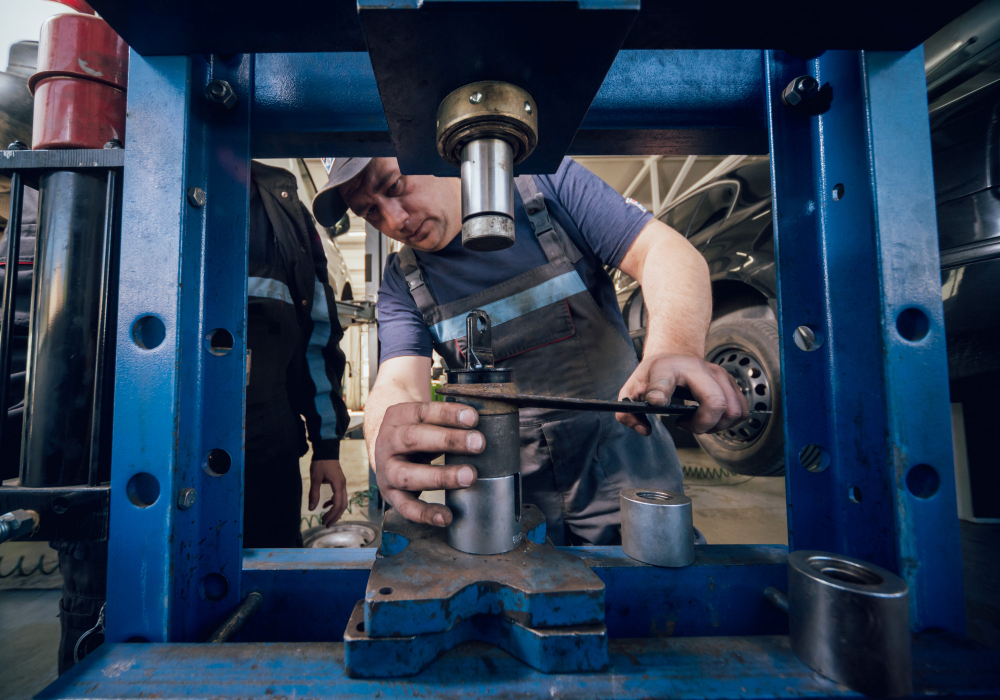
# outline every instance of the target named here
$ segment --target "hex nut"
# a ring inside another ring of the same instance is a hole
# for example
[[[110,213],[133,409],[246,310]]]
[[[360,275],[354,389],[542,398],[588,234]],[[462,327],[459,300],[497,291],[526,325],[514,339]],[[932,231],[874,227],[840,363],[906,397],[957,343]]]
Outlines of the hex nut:
[[[197,493],[195,488],[186,487],[179,490],[177,500],[177,506],[179,510],[185,510],[189,509],[195,505],[197,498]]]
[[[206,97],[211,101],[221,105],[227,109],[231,109],[236,106],[238,99],[231,85],[226,80],[212,80],[206,87]]]
[[[815,98],[819,92],[819,84],[816,79],[808,75],[804,75],[795,78],[787,85],[782,94],[782,99],[785,104],[790,107],[795,108]]]
[[[206,195],[203,189],[196,187],[189,187],[187,190],[187,198],[192,207],[199,208],[203,207],[206,203]]]

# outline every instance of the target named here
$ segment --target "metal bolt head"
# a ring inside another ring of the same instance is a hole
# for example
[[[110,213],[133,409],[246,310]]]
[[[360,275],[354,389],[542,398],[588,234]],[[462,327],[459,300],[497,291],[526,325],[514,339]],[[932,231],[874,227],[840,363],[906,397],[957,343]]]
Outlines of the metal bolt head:
[[[204,206],[206,202],[206,196],[204,190],[198,187],[191,187],[187,189],[187,199],[192,206],[196,208],[200,208]]]
[[[183,488],[178,491],[177,506],[179,510],[185,510],[189,509],[195,505],[197,498],[197,493],[195,488]]]
[[[524,108],[526,112],[526,113],[530,114],[532,112],[532,108],[530,103],[526,101],[524,103]]]
[[[227,109],[231,109],[235,107],[238,101],[237,97],[230,84],[224,80],[212,80],[206,87],[206,97],[211,101],[221,105]]]
[[[810,75],[800,76],[791,81],[782,93],[782,99],[785,104],[790,107],[796,107],[816,97],[819,91],[819,84],[817,80],[811,76]]]
[[[482,101],[483,97],[482,93],[477,91],[471,94],[469,98],[471,104],[478,104]]]
[[[19,140],[15,140],[7,146],[7,150],[27,150],[27,145],[23,142]]]

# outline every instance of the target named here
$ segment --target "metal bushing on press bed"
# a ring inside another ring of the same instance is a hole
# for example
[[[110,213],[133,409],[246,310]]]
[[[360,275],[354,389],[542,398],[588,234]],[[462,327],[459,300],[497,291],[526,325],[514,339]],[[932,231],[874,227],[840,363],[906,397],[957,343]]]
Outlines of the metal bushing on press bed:
[[[884,697],[909,696],[912,691],[912,677],[908,587],[903,579],[880,567],[851,557],[815,551],[802,550],[791,553],[788,558],[788,600],[791,646],[796,655],[807,665],[827,677],[865,694]]]
[[[461,169],[462,191],[463,247],[477,251],[494,251],[509,247],[514,243],[513,184],[513,168],[530,155],[538,141],[537,107],[530,94],[515,85],[493,81],[484,81],[469,84],[452,92],[442,101],[437,114],[437,143],[439,153],[445,160]]]
[[[666,567],[682,567],[691,565],[694,561],[694,535],[692,505],[691,499],[684,495],[663,490],[647,489],[624,489],[620,494],[620,502],[622,525],[622,549],[630,557],[647,564]]]

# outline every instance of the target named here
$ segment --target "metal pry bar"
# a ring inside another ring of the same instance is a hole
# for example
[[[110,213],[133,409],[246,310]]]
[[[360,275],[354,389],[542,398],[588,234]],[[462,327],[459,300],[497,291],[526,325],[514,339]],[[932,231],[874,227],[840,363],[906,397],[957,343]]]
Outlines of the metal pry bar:
[[[436,393],[445,396],[472,398],[493,398],[516,404],[520,408],[535,408],[614,412],[625,413],[687,416],[693,414],[700,407],[695,404],[672,404],[664,406],[653,405],[646,402],[599,400],[564,397],[555,397],[517,393],[498,396],[488,383],[481,385],[446,385],[439,388]],[[770,414],[770,411],[751,411],[751,414]]]

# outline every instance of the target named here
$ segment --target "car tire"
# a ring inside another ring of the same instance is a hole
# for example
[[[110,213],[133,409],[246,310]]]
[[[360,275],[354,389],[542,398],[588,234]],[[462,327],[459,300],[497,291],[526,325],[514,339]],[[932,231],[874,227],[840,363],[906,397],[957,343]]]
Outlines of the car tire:
[[[726,368],[736,379],[748,401],[751,410],[770,410],[772,414],[764,416],[752,414],[746,421],[723,432],[695,436],[702,449],[730,473],[751,476],[779,476],[784,474],[784,442],[781,397],[778,329],[774,321],[762,319],[734,320],[725,319],[712,324],[706,342],[706,359]]]

